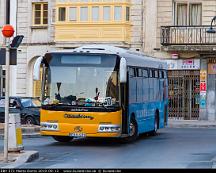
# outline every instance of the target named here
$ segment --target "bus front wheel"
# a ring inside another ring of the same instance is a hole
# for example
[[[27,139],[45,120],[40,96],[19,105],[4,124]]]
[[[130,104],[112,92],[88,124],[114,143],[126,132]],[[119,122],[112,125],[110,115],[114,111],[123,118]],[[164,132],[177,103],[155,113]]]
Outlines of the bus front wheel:
[[[123,142],[127,142],[125,143],[129,142],[132,142],[136,140],[138,136],[138,128],[135,118],[131,118],[130,122],[129,131],[129,135],[130,136],[123,138]]]
[[[64,136],[52,136],[56,141],[61,142],[70,142],[73,138],[72,137]]]

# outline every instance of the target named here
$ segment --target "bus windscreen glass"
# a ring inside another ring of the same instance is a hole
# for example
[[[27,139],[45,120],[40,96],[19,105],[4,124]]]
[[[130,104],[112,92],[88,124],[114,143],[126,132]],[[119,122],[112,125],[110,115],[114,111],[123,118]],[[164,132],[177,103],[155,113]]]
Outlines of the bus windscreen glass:
[[[48,55],[45,75],[47,79],[45,81],[45,94],[44,99],[42,103],[44,105],[50,105],[54,104],[59,106],[64,105],[70,105],[74,107],[90,107],[119,106],[119,90],[118,73],[118,69],[117,56],[113,55],[95,55],[87,54],[89,55],[75,54],[53,54]]]

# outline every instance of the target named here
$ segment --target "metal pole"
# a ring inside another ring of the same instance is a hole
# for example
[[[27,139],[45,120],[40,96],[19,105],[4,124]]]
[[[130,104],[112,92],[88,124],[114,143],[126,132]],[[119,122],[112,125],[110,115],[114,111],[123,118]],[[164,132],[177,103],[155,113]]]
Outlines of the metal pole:
[[[6,72],[5,85],[6,83],[5,88],[5,119],[4,136],[4,161],[7,162],[8,162],[8,139],[9,123],[9,89],[10,73],[10,68],[9,63],[10,59],[9,48],[10,39],[8,38],[6,38],[6,66],[5,66],[6,68]]]
[[[6,0],[6,24],[10,24],[10,0]]]
[[[6,69],[5,86],[5,119],[4,136],[4,161],[7,162],[8,162],[8,140],[9,122],[9,82],[10,70],[9,61],[10,56],[9,51],[10,39],[8,38],[7,37],[5,41],[6,51]],[[6,24],[10,24],[10,0],[6,0]]]

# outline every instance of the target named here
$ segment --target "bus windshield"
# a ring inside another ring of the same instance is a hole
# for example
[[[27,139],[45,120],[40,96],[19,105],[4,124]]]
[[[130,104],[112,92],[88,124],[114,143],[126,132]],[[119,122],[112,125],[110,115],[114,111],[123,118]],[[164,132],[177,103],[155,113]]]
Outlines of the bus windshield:
[[[53,105],[53,104],[57,106],[66,105],[77,107],[98,107],[119,106],[119,93],[118,70],[117,56],[113,55],[87,54],[68,54],[52,53],[45,56],[46,65],[45,82],[45,94],[43,98],[42,104],[45,105]]]

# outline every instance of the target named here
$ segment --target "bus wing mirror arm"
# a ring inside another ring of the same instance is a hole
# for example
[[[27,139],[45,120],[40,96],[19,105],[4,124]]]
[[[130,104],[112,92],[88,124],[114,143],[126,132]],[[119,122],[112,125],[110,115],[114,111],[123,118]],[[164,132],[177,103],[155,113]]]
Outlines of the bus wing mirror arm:
[[[43,57],[41,56],[39,57],[38,57],[34,65],[33,72],[33,80],[36,80],[34,81],[39,80],[40,80],[40,69],[41,63],[43,59]]]
[[[119,72],[120,78],[120,83],[126,83],[127,81],[127,68],[126,59],[122,57],[120,60],[120,68]]]

